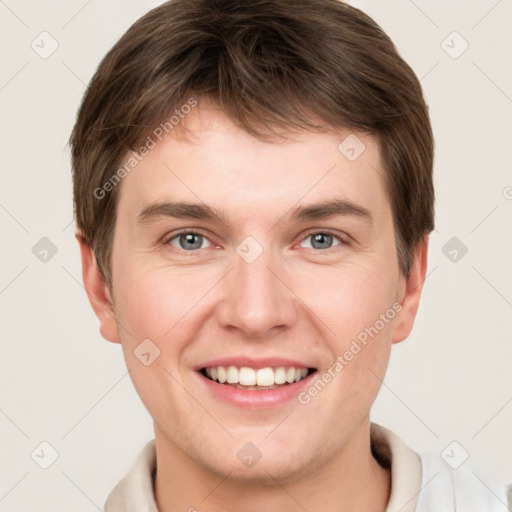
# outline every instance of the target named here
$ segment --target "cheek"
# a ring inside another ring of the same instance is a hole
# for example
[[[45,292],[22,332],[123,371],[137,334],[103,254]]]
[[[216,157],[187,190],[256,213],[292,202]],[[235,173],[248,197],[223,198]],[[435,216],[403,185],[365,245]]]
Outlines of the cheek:
[[[120,321],[128,324],[130,333],[138,337],[153,338],[163,341],[170,337],[175,337],[175,333],[181,329],[194,315],[194,311],[200,303],[208,288],[209,280],[205,281],[191,271],[153,268],[147,272],[142,272],[129,268],[124,275],[128,278],[117,285],[118,305],[116,313]]]
[[[123,273],[119,273],[125,279],[119,279],[114,289],[116,299],[116,316],[125,329],[121,329],[122,347],[126,364],[135,387],[144,404],[153,415],[170,414],[178,410],[188,410],[192,406],[185,400],[182,404],[179,397],[185,396],[178,382],[182,382],[187,371],[186,354],[212,310],[206,296],[219,278],[211,271],[203,275],[195,269],[182,268],[178,270],[154,265],[150,269],[134,264],[130,265],[124,263]],[[145,367],[144,360],[148,351],[150,360],[157,356],[149,365]],[[173,406],[169,401],[165,402],[162,398],[174,395]],[[156,394],[155,389],[166,390]]]
[[[302,280],[301,296],[308,298],[305,302],[308,307],[320,321],[316,324],[322,326],[323,336],[330,353],[330,360],[326,362],[326,387],[330,390],[324,395],[325,401],[326,417],[338,415],[341,422],[346,421],[348,417],[356,417],[368,410],[378,392],[385,374],[390,354],[393,329],[396,310],[397,275],[393,275],[377,261],[372,264],[358,265],[354,264],[337,269],[330,267],[320,267],[303,275],[309,276]],[[322,384],[318,383],[318,388],[322,389]],[[297,280],[294,286],[300,286]],[[319,377],[322,381],[322,372]]]
[[[373,326],[379,319],[381,314],[385,314],[393,305],[397,296],[397,278],[377,265],[351,265],[338,268],[321,266],[303,273],[300,280],[296,280],[293,286],[306,305],[324,325],[329,338],[335,337],[336,348],[342,349],[346,343],[367,327]],[[385,335],[390,335],[391,321],[379,330]]]
[[[155,267],[149,272],[142,272],[134,267],[121,274],[126,278],[117,284],[116,316],[125,329],[121,329],[122,348],[126,365],[135,388],[142,401],[155,420],[171,417],[175,418],[176,425],[180,424],[180,416],[193,415],[193,407],[180,386],[183,354],[192,338],[197,315],[201,310],[196,306],[205,291],[202,287],[190,286],[191,276],[184,276],[180,273],[164,272]]]

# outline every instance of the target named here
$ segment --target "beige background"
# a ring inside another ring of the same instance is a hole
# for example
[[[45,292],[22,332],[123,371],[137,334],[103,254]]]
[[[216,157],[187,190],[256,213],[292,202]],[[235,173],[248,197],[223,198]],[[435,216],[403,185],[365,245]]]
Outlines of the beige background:
[[[0,0],[0,125],[1,157],[0,222],[2,237],[0,248],[0,312],[3,337],[0,364],[0,511],[59,511],[90,512],[101,509],[109,491],[125,473],[144,443],[153,436],[150,417],[140,402],[127,375],[120,348],[103,340],[82,286],[78,248],[73,236],[70,166],[66,144],[83,91],[101,58],[134,20],[161,2],[145,0],[63,0],[50,2]],[[415,330],[408,341],[395,347],[386,380],[373,411],[373,420],[390,427],[416,450],[440,453],[453,441],[457,441],[480,473],[512,482],[512,79],[512,0],[447,1],[443,0],[362,0],[355,3],[381,23],[422,80],[431,110],[437,142],[435,177],[437,192],[437,229],[431,240],[429,273]],[[58,252],[42,263],[31,250],[45,236]],[[469,249],[453,263],[453,246],[442,249],[454,236]],[[47,470],[37,465],[51,462],[51,449],[39,443],[48,441],[60,455]],[[54,43],[59,47],[44,59],[39,55]]]

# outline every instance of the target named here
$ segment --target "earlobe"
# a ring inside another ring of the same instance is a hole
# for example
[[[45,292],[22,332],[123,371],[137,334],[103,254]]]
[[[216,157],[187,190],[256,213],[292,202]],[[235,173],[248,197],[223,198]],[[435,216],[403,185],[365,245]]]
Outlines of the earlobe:
[[[109,290],[104,277],[97,264],[96,257],[90,245],[79,231],[75,235],[80,247],[82,266],[82,277],[89,301],[94,311],[100,322],[100,334],[107,340],[114,343],[120,343],[119,332],[115,312]]]
[[[399,302],[402,308],[396,318],[392,341],[394,343],[398,343],[406,339],[412,330],[419,305],[421,294],[426,276],[427,265],[428,245],[429,238],[427,234],[422,241],[416,247],[411,263],[409,277],[402,277],[402,282],[399,295]]]

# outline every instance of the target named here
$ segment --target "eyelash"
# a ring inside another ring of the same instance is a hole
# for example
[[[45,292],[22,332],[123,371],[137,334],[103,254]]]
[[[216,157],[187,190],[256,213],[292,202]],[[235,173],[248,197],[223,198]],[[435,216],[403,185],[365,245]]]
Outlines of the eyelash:
[[[341,237],[341,236],[334,233],[329,230],[312,231],[306,234],[299,242],[302,243],[309,238],[317,234],[330,235],[340,243],[326,249],[316,249],[312,247],[307,249],[312,249],[316,252],[320,253],[324,253],[337,247],[349,245],[349,242]],[[170,245],[171,241],[183,235],[189,234],[201,236],[206,239],[211,243],[212,243],[208,236],[200,231],[190,230],[185,229],[175,233],[164,241],[164,245]],[[199,251],[199,249],[190,250],[188,251],[184,249],[178,248],[174,248],[180,251],[186,253],[194,253]]]

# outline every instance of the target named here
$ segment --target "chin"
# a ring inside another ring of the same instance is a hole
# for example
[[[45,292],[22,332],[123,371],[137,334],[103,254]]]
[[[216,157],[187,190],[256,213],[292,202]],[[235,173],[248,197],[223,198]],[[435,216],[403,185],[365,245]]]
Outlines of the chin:
[[[230,476],[228,480],[268,486],[275,486],[277,482],[292,482],[309,473],[321,464],[320,460],[321,454],[315,457],[314,453],[310,453],[310,448],[300,453],[297,449],[292,450],[287,447],[299,446],[295,441],[282,443],[278,446],[271,446],[267,439],[266,446],[264,440],[252,443],[245,438],[241,443],[237,442],[221,448],[210,453],[209,461],[204,459],[205,453],[199,454],[203,460],[195,460],[208,471],[223,477]]]
[[[253,485],[269,486],[270,487],[274,486],[279,482],[289,482],[297,479],[311,470],[310,466],[293,464],[291,460],[282,460],[278,462],[266,461],[262,458],[253,467],[243,467],[241,463],[227,464],[223,464],[220,473],[224,476],[229,475],[229,480],[241,483],[245,483]]]

